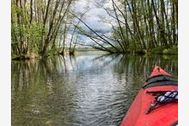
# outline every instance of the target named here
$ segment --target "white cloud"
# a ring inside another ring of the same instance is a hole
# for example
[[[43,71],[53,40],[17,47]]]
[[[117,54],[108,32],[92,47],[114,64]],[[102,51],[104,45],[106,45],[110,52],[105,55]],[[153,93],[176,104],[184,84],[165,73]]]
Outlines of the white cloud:
[[[94,0],[78,0],[75,4],[73,8],[73,10],[80,13],[84,13],[87,9],[89,10],[84,16],[82,19],[87,25],[95,31],[100,32],[98,33],[106,34],[110,35],[111,33],[111,29],[112,29],[110,24],[108,23],[113,21],[111,17],[107,14],[105,10],[97,6],[96,2],[100,3],[99,4],[99,5],[103,5],[107,7],[111,7],[111,2],[107,0],[96,1]],[[84,29],[90,32],[90,31],[84,24],[80,23],[80,26]],[[83,42],[84,38],[86,40],[84,41],[90,42],[91,40],[85,37],[81,37]]]
[[[78,1],[77,2],[76,1],[72,7],[73,10],[77,12],[83,12],[84,11],[84,7],[86,7],[87,3],[87,1],[82,1],[84,2]]]

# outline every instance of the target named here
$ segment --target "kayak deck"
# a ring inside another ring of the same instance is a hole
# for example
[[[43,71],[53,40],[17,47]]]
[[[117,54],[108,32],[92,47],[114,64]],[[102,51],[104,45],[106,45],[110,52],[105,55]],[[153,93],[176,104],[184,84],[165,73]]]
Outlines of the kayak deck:
[[[177,102],[173,102],[161,105],[160,106],[149,113],[147,115],[147,112],[153,102],[154,102],[155,96],[154,96],[149,92],[163,92],[177,90],[177,82],[175,78],[172,78],[172,76],[159,67],[155,67],[152,72],[152,73],[149,80],[148,78],[147,80],[144,85],[144,86],[139,92],[128,111],[126,115],[122,121],[121,126],[169,126],[174,124],[178,119],[178,104]],[[165,76],[164,81],[161,81],[161,79],[158,79],[151,82],[148,82],[154,77],[158,77],[160,76]],[[165,80],[168,81],[170,76],[170,83],[166,83],[164,84]],[[153,83],[155,85],[151,86]],[[145,86],[147,85],[151,85],[149,86]],[[162,84],[159,83],[161,82]]]

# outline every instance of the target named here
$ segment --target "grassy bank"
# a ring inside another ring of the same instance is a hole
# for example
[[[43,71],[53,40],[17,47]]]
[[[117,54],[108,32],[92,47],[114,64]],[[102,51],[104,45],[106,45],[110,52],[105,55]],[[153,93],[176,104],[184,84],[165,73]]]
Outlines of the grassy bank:
[[[178,53],[178,47],[173,47],[169,48],[163,47],[158,47],[151,50],[152,55],[153,54],[158,54],[171,55],[177,55]]]

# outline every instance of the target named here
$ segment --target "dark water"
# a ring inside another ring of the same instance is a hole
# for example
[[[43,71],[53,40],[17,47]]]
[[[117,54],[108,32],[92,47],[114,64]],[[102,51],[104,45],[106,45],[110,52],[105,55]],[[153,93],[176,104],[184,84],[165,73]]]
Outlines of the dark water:
[[[15,126],[118,126],[127,111],[129,106],[148,75],[149,75],[154,65],[160,65],[160,66],[174,75],[177,76],[177,57],[173,56],[152,56],[154,57],[136,56],[110,55],[103,55],[98,53],[96,54],[83,54],[73,57],[57,57],[53,59],[49,59],[46,61],[12,62],[12,106],[12,125]]]

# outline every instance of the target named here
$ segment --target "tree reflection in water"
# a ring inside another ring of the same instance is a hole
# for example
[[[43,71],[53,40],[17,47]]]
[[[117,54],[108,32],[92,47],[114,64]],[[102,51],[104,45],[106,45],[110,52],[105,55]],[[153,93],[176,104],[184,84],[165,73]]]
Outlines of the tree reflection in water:
[[[139,89],[143,84],[144,80],[148,77],[152,69],[155,65],[159,65],[166,70],[176,76],[178,72],[177,67],[178,64],[176,56],[151,56],[119,55],[105,55],[97,54],[87,55],[83,54],[75,57],[71,57],[67,56],[63,57],[56,57],[52,59],[24,62],[12,62],[12,86],[11,90],[12,100],[12,125],[17,126],[36,126],[40,125],[41,126],[45,125],[54,126],[70,125],[74,126],[81,125],[90,125],[94,126],[99,125],[119,125],[120,122]]]

